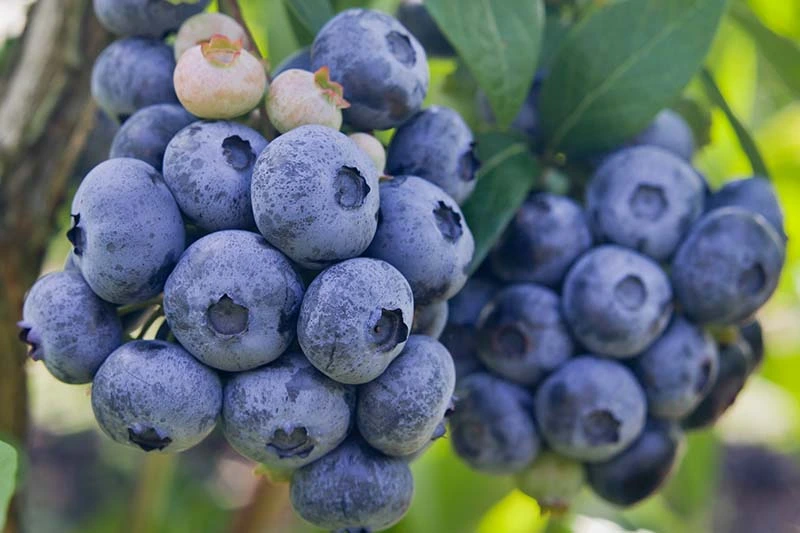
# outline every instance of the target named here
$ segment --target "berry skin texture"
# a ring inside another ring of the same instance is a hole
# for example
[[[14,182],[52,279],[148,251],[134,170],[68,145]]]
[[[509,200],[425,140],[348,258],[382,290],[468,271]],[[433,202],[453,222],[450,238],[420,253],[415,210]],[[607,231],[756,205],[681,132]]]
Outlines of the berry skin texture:
[[[422,306],[417,306],[414,311],[414,315],[412,324],[412,334],[424,335],[436,339],[440,337],[448,321],[449,307],[447,301],[440,301]]]
[[[620,506],[631,506],[638,503],[656,493],[669,477],[680,458],[684,443],[683,434],[675,424],[667,421],[649,420],[639,438],[620,454],[608,461],[587,465],[587,478],[590,486],[596,494],[610,503]]]
[[[174,136],[167,146],[164,156],[164,178],[183,213],[201,228],[210,231],[229,229],[255,229],[250,194],[251,179],[256,159],[269,143],[259,132],[239,123],[226,121],[198,121],[183,129]]]
[[[178,103],[172,80],[175,63],[172,49],[161,41],[145,38],[132,37],[115,41],[102,51],[94,63],[91,80],[91,93],[100,108],[116,120],[124,120],[138,110],[151,105],[163,103]]]
[[[253,370],[232,375],[224,387],[222,426],[226,439],[239,453],[272,469],[283,471],[299,468],[318,459],[335,448],[344,441],[350,428],[356,397],[354,388],[334,382],[317,371],[301,353],[286,353],[272,364]]]
[[[311,51],[310,47],[303,47],[284,59],[273,71],[273,78],[290,69],[298,69],[312,72],[311,61]]]
[[[693,223],[703,212],[704,189],[702,180],[690,165],[676,156],[659,148],[648,146],[640,146],[621,150],[605,159],[590,181],[586,193],[587,214],[594,234],[599,242],[610,242],[634,249],[659,261],[665,261],[671,256]]]
[[[94,294],[77,271],[52,273],[37,280],[26,296],[23,311],[23,319],[19,324],[21,341],[29,343],[29,355],[35,360],[42,360],[51,374],[64,383],[75,384],[89,383],[104,360],[122,341],[122,327],[114,306],[100,299]]]
[[[397,456],[407,456],[424,448],[434,439],[437,428],[441,423],[451,403],[455,386],[455,371],[451,356],[443,345],[431,338],[420,335],[411,335],[403,351],[378,378],[358,388],[357,420],[358,431],[371,446],[388,455]]]
[[[222,13],[212,12],[205,12],[192,16],[181,25],[175,38],[174,51],[176,62],[189,49],[205,41],[209,41],[214,35],[223,35],[231,41],[241,41],[244,48],[249,48],[249,41],[245,30],[235,19]]]
[[[342,86],[330,81],[327,66],[314,73],[299,69],[291,69],[283,72],[273,80],[267,98],[267,112],[271,122],[281,134],[303,125],[315,124],[329,127],[336,130],[340,129],[342,122],[341,109],[350,106],[342,97]]]
[[[98,423],[103,431],[116,442],[139,448],[144,451],[180,452],[195,446],[213,430],[222,407],[222,385],[216,373],[199,362],[178,345],[160,341],[133,341],[123,345],[112,353],[97,372],[92,387],[92,407]]]
[[[719,369],[717,377],[710,390],[695,410],[684,419],[682,423],[683,427],[690,430],[707,428],[713,426],[735,401],[753,370],[753,357],[750,347],[744,339],[740,338],[729,344],[719,344]]]
[[[545,451],[539,455],[533,463],[524,470],[515,475],[514,479],[519,490],[535,499],[544,512],[557,514],[566,512],[585,484],[585,473],[583,465],[579,462],[559,455],[550,451]]]
[[[403,0],[398,7],[396,14],[398,21],[402,24],[419,40],[426,52],[432,56],[447,57],[454,57],[456,53],[452,46],[439,28],[423,3],[415,0]]]
[[[223,35],[215,35],[211,40],[192,47],[182,54],[175,69],[173,80],[178,99],[189,112],[201,118],[212,119],[231,119],[248,113],[258,105],[267,88],[266,72],[261,62],[248,51],[243,49],[241,41],[232,41]]]
[[[109,156],[110,158],[127,157],[139,159],[151,165],[161,173],[164,154],[167,146],[171,139],[182,129],[197,119],[180,106],[175,104],[155,104],[141,109],[132,115],[119,129],[113,139]]]
[[[502,475],[520,472],[534,461],[540,449],[540,441],[533,417],[533,398],[526,389],[487,373],[479,372],[468,376],[458,384],[456,393],[457,399],[455,409],[450,418],[450,438],[455,451],[471,468],[483,472]]]
[[[161,176],[153,167],[139,160],[128,158],[118,158],[105,161],[88,173],[81,183],[73,199],[71,210],[73,226],[66,234],[73,246],[73,254],[84,278],[95,293],[106,301],[121,305],[144,301],[160,293],[168,276],[174,267],[185,247],[185,232],[179,209]]]
[[[582,208],[569,198],[547,193],[540,193],[532,196],[522,205],[492,253],[490,259],[493,273],[506,282],[530,282],[556,288],[560,285],[569,268],[579,256],[592,246],[592,235]]]
[[[695,322],[702,324],[736,324],[747,320],[767,301],[777,287],[785,257],[785,243],[764,217],[738,207],[714,209],[694,225],[675,255],[672,266],[672,282],[676,296],[686,315]]]
[[[421,178],[413,176],[399,176],[382,183],[380,191],[380,218],[375,236],[365,255],[387,261],[394,266],[405,276],[412,288],[417,305],[424,305],[454,296],[463,286],[467,279],[466,271],[474,253],[474,240],[460,209],[454,200],[437,186]]]
[[[709,197],[706,208],[709,211],[723,207],[737,206],[752,211],[761,215],[772,225],[784,242],[788,238],[785,233],[783,212],[775,189],[768,180],[760,177],[753,177],[728,182],[721,188]]]
[[[383,146],[379,140],[373,136],[365,133],[354,133],[349,135],[349,137],[360,149],[366,153],[375,164],[376,169],[378,170],[379,174],[383,174],[386,163],[386,152]]]
[[[679,113],[669,109],[665,109],[658,113],[651,124],[643,131],[631,140],[631,145],[640,146],[654,146],[665,150],[688,162],[692,160],[696,147],[693,131]]]
[[[345,121],[358,130],[389,129],[399,126],[420,109],[427,92],[429,83],[429,71],[425,51],[415,37],[392,16],[376,11],[361,9],[348,9],[338,14],[326,23],[314,40],[311,53],[312,67],[315,71],[324,66],[329,67],[332,79],[344,86],[344,97],[352,106],[343,112]]]
[[[537,391],[535,401],[535,413],[539,428],[548,445],[557,453],[586,462],[599,462],[608,460],[626,448],[640,435],[645,423],[647,405],[645,395],[632,372],[620,363],[592,356],[581,356],[570,361],[545,380]]]
[[[621,358],[631,357],[645,350],[668,326],[673,311],[672,290],[666,275],[656,263],[644,256],[619,246],[603,245],[592,249],[581,257],[569,271],[563,285],[562,302],[564,315],[576,339],[588,349],[598,354]]]
[[[167,281],[164,291],[164,310],[166,318],[177,340],[201,362],[218,369],[228,371],[248,370],[275,360],[288,348],[294,337],[296,321],[303,295],[303,283],[288,260],[256,233],[236,230],[229,230],[210,234],[193,243],[185,252]]]
[[[477,334],[479,358],[488,368],[501,377],[523,385],[533,385],[565,362],[575,351],[575,347],[561,312],[560,299],[556,293],[544,287],[532,284],[518,284],[509,286],[499,292],[482,311]]]
[[[417,114],[398,128],[389,146],[387,160],[387,171],[393,175],[414,175],[425,179],[439,186],[461,205],[471,194],[476,184],[476,172],[480,165],[475,152],[475,140],[471,131],[459,114],[450,108],[439,106],[432,106]]]
[[[368,258],[356,258],[339,263],[322,272],[310,285],[303,300],[297,325],[298,339],[304,353],[315,367],[332,379],[347,384],[362,384],[377,378],[403,349],[409,336],[414,304],[410,287],[401,274],[388,263]]]
[[[672,420],[680,420],[691,412],[708,393],[716,380],[719,367],[719,358],[716,344],[711,336],[684,318],[676,316],[664,334],[634,361],[634,370],[646,394],[651,415]]]
[[[323,126],[309,125],[299,127],[277,138],[262,152],[255,164],[252,181],[252,205],[258,227],[267,240],[304,268],[320,269],[342,260],[361,255],[372,240],[376,230],[379,204],[378,174],[369,158],[344,134]]]
[[[292,476],[290,488],[290,499],[295,512],[305,520],[320,528],[330,530],[383,530],[398,522],[409,509],[414,492],[413,478],[408,465],[402,458],[388,457],[373,449],[357,437],[351,437],[334,450],[316,461],[295,471]]]
[[[94,0],[93,5],[96,16],[104,27],[116,35],[123,36],[142,36],[156,38],[162,38],[170,32],[177,29],[186,19],[204,10],[211,0],[204,0],[176,2],[168,0]]]

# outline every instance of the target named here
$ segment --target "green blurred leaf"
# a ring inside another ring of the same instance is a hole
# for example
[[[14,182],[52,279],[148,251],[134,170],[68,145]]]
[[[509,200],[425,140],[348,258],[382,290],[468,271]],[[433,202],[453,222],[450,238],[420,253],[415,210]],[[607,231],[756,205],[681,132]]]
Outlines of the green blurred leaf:
[[[691,129],[698,149],[708,145],[711,141],[711,134],[712,118],[711,111],[700,103],[695,100],[684,97],[670,107],[677,112],[684,118]]]
[[[265,8],[260,0],[238,0],[238,4],[243,18],[253,38],[258,49],[263,57],[267,57],[270,50],[269,43],[269,30],[271,18],[270,14],[270,10]],[[220,11],[230,14],[225,3],[220,1]]]
[[[713,500],[716,490],[716,483],[719,460],[720,442],[711,431],[704,431],[688,435],[685,446],[686,453],[677,471],[664,490],[663,494],[670,507],[678,514],[692,523],[701,513],[709,512],[713,505]]]
[[[526,143],[511,135],[498,133],[479,134],[477,145],[478,155],[482,165],[478,175],[479,180],[473,193],[462,207],[465,217],[475,239],[475,253],[470,268],[471,272],[475,271],[515,214],[540,174],[540,167],[529,151]]]
[[[750,11],[743,6],[737,5],[732,11],[733,19],[750,34],[761,52],[761,57],[771,65],[780,78],[795,95],[800,95],[800,46],[791,40],[777,34],[767,27]]]
[[[465,2],[461,0],[427,0],[426,6],[438,25],[464,61],[487,96],[499,124],[503,127],[509,126],[526,97],[535,73],[544,30],[545,13],[542,0],[486,0]]]
[[[15,489],[18,461],[18,457],[16,449],[12,446],[0,440],[0,531],[5,527],[8,506]]]
[[[598,152],[612,148],[643,129],[660,110],[674,101],[702,64],[726,7],[727,0],[625,0],[598,10],[575,26],[559,50],[548,78],[544,82],[541,95],[542,123],[550,150],[583,153]]]
[[[768,178],[770,175],[763,158],[760,153],[755,141],[746,127],[738,118],[729,105],[716,83],[713,76],[707,69],[702,69],[701,78],[710,100],[724,112],[731,125],[734,129],[741,145],[751,164],[754,173]]]
[[[307,29],[312,36],[316,35],[321,28],[329,19],[333,17],[334,13],[330,0],[284,0],[292,15],[295,16],[302,26]]]

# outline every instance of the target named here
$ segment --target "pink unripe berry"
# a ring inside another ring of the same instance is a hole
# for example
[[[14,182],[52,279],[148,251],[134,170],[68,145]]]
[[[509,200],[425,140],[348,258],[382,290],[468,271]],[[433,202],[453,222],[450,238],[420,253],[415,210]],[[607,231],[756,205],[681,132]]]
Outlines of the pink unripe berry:
[[[249,43],[246,32],[242,26],[233,18],[221,13],[210,13],[206,12],[195,15],[184,21],[180,27],[175,39],[174,50],[176,60],[180,59],[183,53],[194,46],[210,40],[213,35],[223,35],[232,41],[241,40],[245,49],[249,48]]]
[[[342,123],[342,109],[350,106],[343,98],[343,89],[341,85],[330,80],[328,68],[324,67],[313,73],[298,69],[290,69],[283,72],[272,81],[267,99],[267,113],[273,125],[279,132],[283,133],[303,125],[322,125],[338,130]]]
[[[386,162],[386,153],[384,147],[378,139],[371,135],[364,133],[355,133],[348,136],[363,152],[365,152],[375,164],[380,174],[383,173]]]
[[[258,59],[242,48],[242,41],[232,41],[223,35],[215,35],[207,42],[192,47],[183,54],[178,62],[174,72],[174,86],[178,98],[187,111],[201,118],[212,119],[228,119],[240,116],[254,109],[262,98],[267,86],[266,72]]]

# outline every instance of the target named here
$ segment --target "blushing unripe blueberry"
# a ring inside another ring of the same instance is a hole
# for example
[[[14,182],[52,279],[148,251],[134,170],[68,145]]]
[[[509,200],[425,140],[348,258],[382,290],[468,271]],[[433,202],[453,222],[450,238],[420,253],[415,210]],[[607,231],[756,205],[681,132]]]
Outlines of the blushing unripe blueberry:
[[[109,354],[122,343],[122,329],[115,307],[96,296],[77,271],[53,273],[40,278],[31,288],[26,296],[23,311],[23,320],[19,322],[21,340],[29,344],[29,355],[35,360],[42,360],[52,375],[61,381],[73,384],[90,382],[99,367]]]
[[[180,58],[174,72],[174,86],[179,100],[187,110],[198,117],[212,119],[226,119],[238,117],[254,109],[260,101],[267,87],[266,71],[259,60],[243,48],[241,42],[232,41],[224,36],[216,35],[208,41],[187,50]]]
[[[215,35],[223,35],[232,41],[241,41],[245,49],[249,48],[249,43],[246,32],[238,22],[230,16],[216,12],[205,12],[192,16],[181,25],[175,39],[174,50],[176,60],[180,59],[183,53],[194,46],[210,40]]]
[[[359,148],[367,154],[374,163],[379,173],[383,174],[386,163],[386,150],[379,140],[373,136],[368,134],[367,133],[356,133],[350,134],[349,137]]]
[[[103,431],[115,441],[147,451],[179,452],[198,444],[214,429],[222,407],[222,386],[217,374],[194,358],[179,345],[160,341],[133,341],[121,346],[110,355],[97,372],[92,385],[92,407],[98,423]]]
[[[329,530],[383,530],[398,522],[409,509],[414,492],[412,475],[407,462],[404,458],[388,457],[373,449],[357,436],[353,436],[329,453],[318,460],[295,471],[291,478],[290,493],[292,507],[305,520],[318,527]]]
[[[326,377],[313,367],[301,352],[283,354],[277,361],[254,370],[233,374],[224,387],[222,425],[225,437],[234,448],[245,456],[277,471],[287,471],[315,461],[338,446],[348,434],[355,405],[355,388],[338,383]]]
[[[514,479],[520,491],[535,499],[540,507],[546,512],[561,513],[566,512],[585,484],[585,475],[584,466],[579,462],[548,450],[540,454],[533,463],[524,470],[515,475]]]
[[[313,73],[299,69],[291,69],[283,72],[274,79],[270,86],[266,102],[268,115],[272,124],[281,134],[303,125],[316,124],[329,127],[338,130],[342,123],[342,110],[350,106],[342,96],[343,90],[340,84],[330,81],[328,67],[324,67]]]

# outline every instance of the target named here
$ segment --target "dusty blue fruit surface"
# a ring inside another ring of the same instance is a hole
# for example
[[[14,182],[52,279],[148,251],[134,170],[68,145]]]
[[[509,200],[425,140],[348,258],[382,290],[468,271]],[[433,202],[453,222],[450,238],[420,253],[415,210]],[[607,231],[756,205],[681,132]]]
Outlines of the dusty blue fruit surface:
[[[211,0],[200,0],[189,2],[177,2],[166,0],[94,0],[93,4],[95,13],[101,24],[114,34],[124,36],[144,36],[158,38],[163,38],[167,33],[177,30],[184,20],[203,11]]]
[[[140,109],[135,113],[123,124],[114,137],[109,154],[109,158],[128,157],[139,159],[148,163],[161,172],[165,149],[177,132],[197,119],[178,104],[157,104]]]

